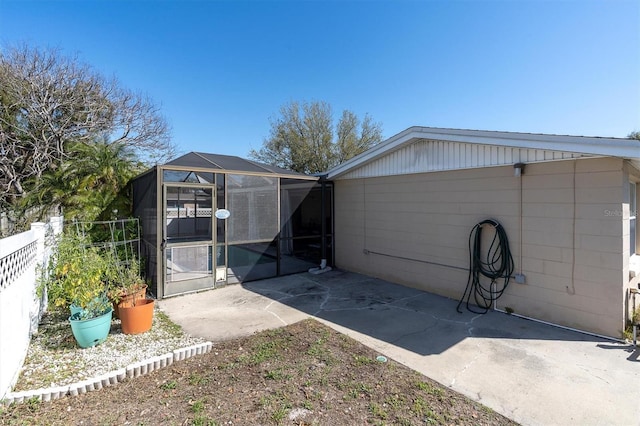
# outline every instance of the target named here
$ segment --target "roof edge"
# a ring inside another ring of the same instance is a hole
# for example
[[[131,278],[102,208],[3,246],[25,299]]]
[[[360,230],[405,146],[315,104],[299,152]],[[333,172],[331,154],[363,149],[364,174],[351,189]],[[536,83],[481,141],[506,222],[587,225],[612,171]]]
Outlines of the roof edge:
[[[453,129],[413,126],[395,135],[357,156],[326,172],[329,179],[338,177],[358,167],[363,166],[405,145],[421,139],[487,145],[507,146],[516,148],[537,149],[626,158],[640,159],[640,141],[624,138],[610,138],[583,136],[540,134],[494,131]]]

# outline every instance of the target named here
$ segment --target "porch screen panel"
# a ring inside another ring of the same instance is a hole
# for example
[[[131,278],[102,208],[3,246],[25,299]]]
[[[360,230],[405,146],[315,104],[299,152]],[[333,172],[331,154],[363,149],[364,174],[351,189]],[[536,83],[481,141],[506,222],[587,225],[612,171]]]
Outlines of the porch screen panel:
[[[322,186],[315,181],[292,179],[282,179],[280,187],[281,218],[280,243],[280,274],[286,274],[302,272],[319,265],[321,261],[322,233]],[[332,231],[331,224],[332,208],[331,201],[332,197],[330,185],[326,184],[325,191],[326,227],[325,231],[327,235],[326,248],[326,257],[328,264],[332,265],[332,248],[331,241]]]
[[[277,178],[258,176],[227,174],[227,208],[231,214],[227,222],[227,240],[229,244],[244,242],[271,241],[278,236],[278,207]]]
[[[158,214],[156,202],[158,189],[156,184],[157,174],[157,170],[153,168],[153,171],[146,174],[133,181],[132,187],[133,203],[133,215],[139,218],[141,227],[143,231],[141,237],[141,250],[140,257],[144,262],[142,266],[145,278],[151,282],[151,286],[150,291],[154,294],[158,294],[157,289],[158,282],[157,275],[157,265],[158,261],[157,246],[157,220]]]
[[[167,278],[167,282],[171,282],[211,277],[212,275],[212,245],[202,245],[200,246],[186,246],[170,247],[166,249]]]
[[[227,270],[229,283],[248,281],[277,276],[277,249],[276,242],[278,231],[278,178],[259,176],[227,174],[226,181],[226,193],[227,207],[231,216],[226,220],[227,230],[228,258]]]
[[[213,236],[211,224],[212,220],[212,188],[176,187],[167,187],[166,192],[166,237],[168,242],[190,241],[207,241],[212,240]]]

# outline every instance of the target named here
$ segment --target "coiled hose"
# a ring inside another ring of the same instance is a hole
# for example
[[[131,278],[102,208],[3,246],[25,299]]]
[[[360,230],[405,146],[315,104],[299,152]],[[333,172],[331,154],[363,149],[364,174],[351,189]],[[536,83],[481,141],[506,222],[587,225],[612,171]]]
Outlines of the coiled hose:
[[[474,313],[483,314],[489,310],[494,302],[502,295],[507,288],[514,270],[514,263],[506,233],[501,224],[491,218],[477,224],[472,228],[469,238],[470,267],[467,285],[465,291],[456,308],[458,312],[462,313],[461,306],[465,301],[467,310]],[[481,259],[482,253],[481,246],[482,228],[488,226],[495,228],[495,234],[486,255],[486,260]],[[469,305],[472,295],[477,306],[482,310],[480,311],[475,310]],[[487,278],[491,281],[487,284],[481,283],[481,275]]]

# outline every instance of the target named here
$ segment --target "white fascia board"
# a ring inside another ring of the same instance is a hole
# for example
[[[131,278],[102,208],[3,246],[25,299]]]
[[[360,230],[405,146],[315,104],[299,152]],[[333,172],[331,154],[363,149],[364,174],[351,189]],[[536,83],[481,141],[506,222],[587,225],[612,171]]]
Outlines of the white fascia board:
[[[394,150],[415,139],[419,138],[414,131],[417,127],[412,127],[374,146],[368,150],[332,169],[327,172],[327,179],[331,179],[347,172],[355,168],[363,165],[380,157],[385,154]]]
[[[327,172],[328,179],[337,177],[347,172],[370,162],[404,145],[420,139],[488,145],[506,146],[517,148],[538,149],[604,156],[618,157],[622,158],[640,160],[640,141],[628,139],[537,134],[490,131],[446,129],[423,127],[412,127],[375,146],[361,154]]]

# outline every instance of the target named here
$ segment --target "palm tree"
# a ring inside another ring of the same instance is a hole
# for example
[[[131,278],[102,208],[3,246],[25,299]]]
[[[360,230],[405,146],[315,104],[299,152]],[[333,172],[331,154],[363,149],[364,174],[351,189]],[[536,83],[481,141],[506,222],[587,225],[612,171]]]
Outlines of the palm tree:
[[[142,170],[124,144],[110,144],[103,141],[96,141],[90,144],[77,144],[70,150],[67,158],[57,167],[45,173],[34,185],[22,202],[23,211],[33,213],[40,218],[53,209],[63,210],[67,219],[90,221],[102,216],[111,217],[110,205],[128,206],[124,191],[129,180]]]

